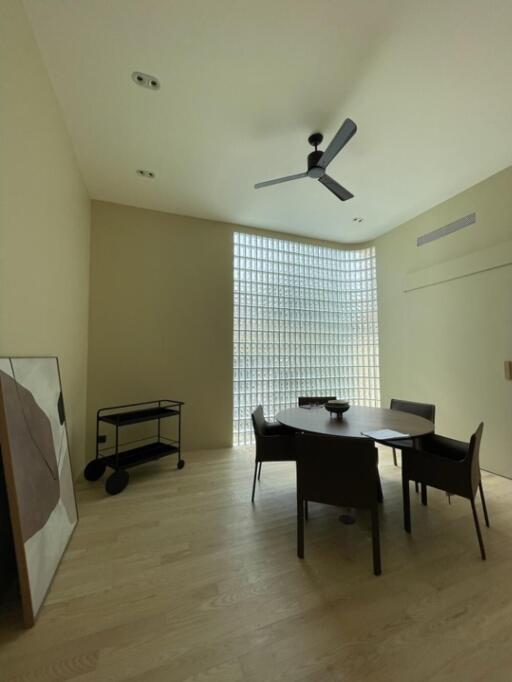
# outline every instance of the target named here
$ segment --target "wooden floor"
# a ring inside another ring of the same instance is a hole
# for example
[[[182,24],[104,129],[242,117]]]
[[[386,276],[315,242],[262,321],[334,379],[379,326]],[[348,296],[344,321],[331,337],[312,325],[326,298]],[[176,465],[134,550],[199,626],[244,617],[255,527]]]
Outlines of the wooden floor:
[[[132,471],[130,486],[118,497],[107,497],[101,483],[79,485],[80,522],[37,623],[33,630],[23,631],[15,611],[0,616],[0,681],[122,681],[138,682],[219,681],[389,682],[435,680],[509,682],[512,678],[512,481],[484,474],[492,528],[483,530],[488,553],[488,562],[481,562],[468,501],[456,498],[450,506],[442,493],[431,490],[427,509],[412,491],[412,538],[402,531],[400,469],[394,467],[388,450],[380,455],[385,500],[382,509],[383,575],[372,575],[369,518],[361,511],[354,526],[339,524],[338,509],[311,504],[306,532],[305,561],[296,558],[295,473],[292,464],[265,464],[254,507],[249,503],[253,452],[248,449],[191,453],[182,472],[169,460]]]

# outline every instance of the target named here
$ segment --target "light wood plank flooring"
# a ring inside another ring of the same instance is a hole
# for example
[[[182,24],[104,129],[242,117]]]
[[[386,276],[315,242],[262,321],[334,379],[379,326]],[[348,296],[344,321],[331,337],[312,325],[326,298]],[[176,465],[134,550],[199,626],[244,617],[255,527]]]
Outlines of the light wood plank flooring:
[[[338,509],[312,504],[306,530],[305,561],[296,559],[295,474],[292,464],[265,464],[254,507],[249,502],[253,461],[251,448],[190,453],[182,472],[169,460],[133,470],[129,487],[119,497],[107,497],[101,483],[79,485],[80,522],[35,628],[24,632],[14,610],[0,616],[0,681],[65,681],[200,682],[279,681],[332,682],[463,681],[509,682],[512,678],[512,482],[486,473],[484,479],[492,528],[483,530],[489,561],[481,562],[468,501],[455,498],[450,506],[442,492],[430,491],[428,508],[422,507],[411,486],[413,534],[410,538],[402,530],[400,469],[393,467],[389,450],[381,452],[381,470],[385,499],[381,514],[382,528],[383,576],[373,577],[368,514],[359,512],[355,526],[339,524]]]

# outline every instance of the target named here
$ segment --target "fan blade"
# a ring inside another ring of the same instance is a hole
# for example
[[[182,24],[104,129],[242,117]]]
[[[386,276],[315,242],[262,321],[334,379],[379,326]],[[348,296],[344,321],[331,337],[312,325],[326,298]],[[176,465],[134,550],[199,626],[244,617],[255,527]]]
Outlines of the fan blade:
[[[357,131],[357,126],[351,119],[347,118],[331,141],[318,162],[318,165],[326,169],[329,164],[348,142]]]
[[[319,178],[319,182],[321,183],[341,200],[345,201],[355,196],[328,175],[325,174]]]
[[[257,189],[259,188],[277,184],[286,182],[306,177],[307,172],[297,174],[276,179],[262,182],[256,184],[253,186]]]

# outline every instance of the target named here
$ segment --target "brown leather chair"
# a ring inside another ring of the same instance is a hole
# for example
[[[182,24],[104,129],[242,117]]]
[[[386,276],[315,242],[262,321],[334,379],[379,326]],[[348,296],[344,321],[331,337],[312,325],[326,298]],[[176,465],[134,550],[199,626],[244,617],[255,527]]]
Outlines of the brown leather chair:
[[[430,421],[435,424],[435,414],[436,410],[435,405],[402,400],[398,399],[391,399],[390,405],[390,409],[402,411],[422,417]],[[398,466],[396,453],[396,449],[411,448],[416,446],[412,439],[401,439],[396,441],[390,440],[385,443],[392,448],[393,454],[394,465]],[[427,505],[427,492],[426,485],[422,485],[422,504]],[[418,492],[418,482],[416,480],[415,485],[416,492]]]
[[[479,452],[484,423],[481,423],[468,444],[438,435],[433,434],[422,439],[422,449],[402,449],[402,471],[404,518],[404,527],[407,532],[411,532],[409,480],[418,480],[427,485],[465,498],[470,501],[482,559],[487,559],[475,504],[476,493],[479,489],[486,526],[489,527],[489,521],[481,479],[479,460]]]
[[[298,406],[301,407],[308,405],[313,406],[317,406],[326,404],[329,400],[336,400],[336,396],[324,397],[315,397],[300,396],[298,399]]]
[[[336,400],[336,396],[298,396],[298,407],[315,407],[324,405],[328,402],[332,400]],[[309,509],[307,501],[305,503],[305,519],[308,520],[309,514]]]
[[[255,468],[253,482],[251,501],[254,502],[256,478],[260,479],[262,462],[295,461],[294,438],[294,433],[280,424],[266,421],[264,415],[263,409],[260,404],[252,413],[252,419],[256,443],[256,447]]]
[[[305,502],[309,500],[320,503],[342,507],[364,508],[370,510],[372,523],[373,563],[375,575],[380,575],[381,571],[378,506],[378,491],[379,487],[377,463],[377,450],[370,439],[350,439],[343,440],[333,437],[318,436],[309,434],[297,434],[295,438],[297,458],[297,551],[299,558],[304,558],[304,522]]]
[[[435,425],[435,413],[436,409],[434,405],[396,399],[391,399],[390,405],[390,409],[404,412],[422,417],[434,423]],[[394,441],[390,440],[385,443],[393,448],[393,456],[395,467],[397,464],[396,449],[410,448],[414,446],[412,439],[403,439]]]

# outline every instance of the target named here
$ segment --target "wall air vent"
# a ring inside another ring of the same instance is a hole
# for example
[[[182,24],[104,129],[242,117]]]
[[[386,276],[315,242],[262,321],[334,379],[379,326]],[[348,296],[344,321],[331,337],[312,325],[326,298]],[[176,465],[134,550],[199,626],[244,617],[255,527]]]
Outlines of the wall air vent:
[[[418,247],[446,236],[454,232],[471,225],[476,222],[476,213],[473,212],[451,223],[436,229],[417,238],[417,245]]]

